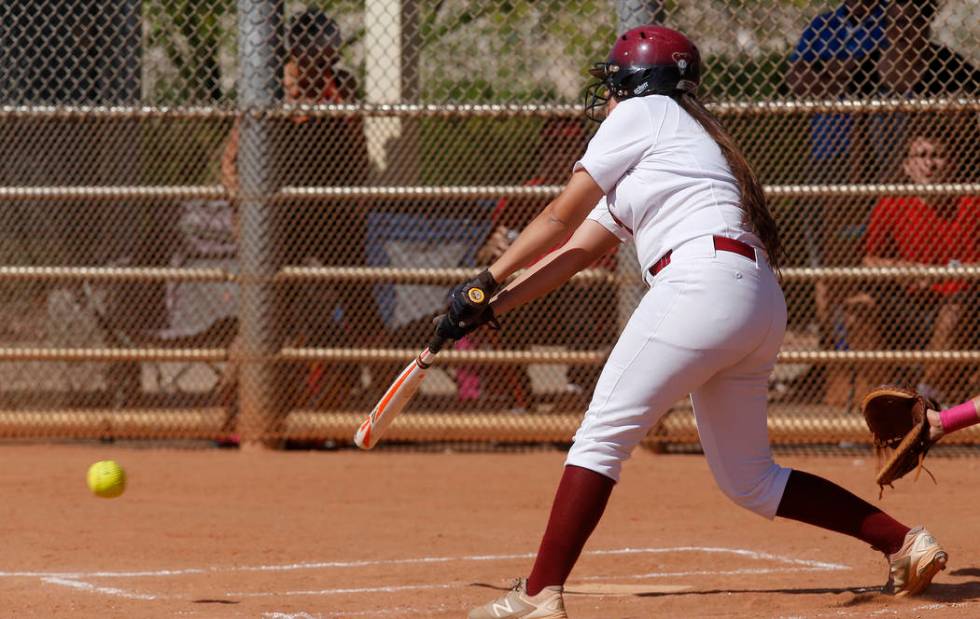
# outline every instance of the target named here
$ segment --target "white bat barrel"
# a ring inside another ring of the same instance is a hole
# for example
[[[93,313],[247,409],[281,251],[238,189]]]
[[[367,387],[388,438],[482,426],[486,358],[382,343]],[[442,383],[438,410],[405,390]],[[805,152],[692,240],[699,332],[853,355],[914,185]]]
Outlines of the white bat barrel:
[[[393,420],[408,404],[418,390],[435,355],[427,348],[402,371],[382,397],[369,416],[358,429],[354,437],[354,442],[359,448],[367,450],[373,448]]]

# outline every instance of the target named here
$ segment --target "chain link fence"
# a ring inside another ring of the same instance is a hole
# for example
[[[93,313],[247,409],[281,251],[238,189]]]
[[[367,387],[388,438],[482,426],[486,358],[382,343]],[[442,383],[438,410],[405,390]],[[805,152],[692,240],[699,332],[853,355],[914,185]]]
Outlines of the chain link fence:
[[[360,420],[429,335],[448,288],[490,262],[558,191],[594,130],[580,109],[591,63],[603,60],[617,31],[657,20],[695,38],[707,65],[701,95],[736,136],[765,186],[787,247],[783,280],[791,315],[784,348],[771,381],[771,434],[778,443],[830,443],[867,440],[857,407],[867,387],[888,380],[919,386],[951,405],[979,392],[980,179],[978,175],[980,7],[976,0],[815,2],[579,0],[147,1],[7,0],[0,12],[0,437],[183,437],[222,440],[350,440]],[[476,333],[442,355],[411,409],[391,428],[389,440],[569,441],[607,353],[644,290],[632,248],[625,245],[550,297],[507,315],[501,331]],[[687,403],[681,401],[647,440],[656,443],[694,443],[698,438]],[[972,429],[947,438],[977,443]]]

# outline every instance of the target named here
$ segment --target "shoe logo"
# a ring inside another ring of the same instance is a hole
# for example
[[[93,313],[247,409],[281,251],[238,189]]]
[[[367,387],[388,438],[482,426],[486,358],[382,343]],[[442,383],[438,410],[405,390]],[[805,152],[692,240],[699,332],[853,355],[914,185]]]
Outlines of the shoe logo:
[[[921,551],[929,547],[929,546],[936,545],[935,539],[931,535],[925,534],[916,539],[915,548],[917,551]]]
[[[502,617],[504,612],[514,613],[515,609],[511,605],[510,599],[506,599],[501,603],[495,602],[491,604],[491,609],[495,616]]]

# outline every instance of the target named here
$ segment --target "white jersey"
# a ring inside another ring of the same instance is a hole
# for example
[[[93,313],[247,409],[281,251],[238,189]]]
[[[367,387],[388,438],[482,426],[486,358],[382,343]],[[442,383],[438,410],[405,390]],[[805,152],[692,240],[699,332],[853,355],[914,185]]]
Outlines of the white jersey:
[[[624,460],[677,401],[690,393],[701,444],[718,486],[736,503],[770,519],[776,515],[791,471],[774,463],[769,447],[767,427],[767,385],[786,327],[786,306],[778,281],[766,262],[730,251],[716,252],[709,235],[725,236],[761,248],[741,208],[737,183],[719,147],[697,122],[669,97],[655,95],[622,101],[603,122],[575,169],[585,169],[607,194],[589,216],[624,241],[633,235],[644,277],[651,286],[630,317],[599,378],[590,404],[565,462],[618,480]],[[669,250],[674,252],[669,266],[654,286],[649,267]]]
[[[607,195],[588,216],[624,241],[633,238],[644,277],[649,279],[649,268],[667,252],[694,238],[713,234],[735,239],[760,248],[762,244],[752,231],[746,212],[741,208],[738,185],[719,146],[698,122],[668,96],[654,95],[620,101],[600,126],[575,168],[586,170]]]

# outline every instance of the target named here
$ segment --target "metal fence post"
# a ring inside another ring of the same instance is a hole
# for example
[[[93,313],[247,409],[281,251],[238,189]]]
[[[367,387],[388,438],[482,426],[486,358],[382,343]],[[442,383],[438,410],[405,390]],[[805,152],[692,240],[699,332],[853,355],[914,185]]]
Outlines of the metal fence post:
[[[616,0],[617,16],[617,34],[645,24],[662,22],[665,18],[663,0]],[[644,293],[646,288],[642,282],[636,285],[625,283],[618,286],[618,318],[620,327],[625,326]],[[639,267],[636,249],[634,243],[626,243],[619,249],[617,263],[617,272],[626,282],[638,271]]]
[[[278,353],[281,344],[277,292],[274,280],[281,254],[277,249],[275,213],[270,198],[276,187],[274,160],[270,122],[261,112],[275,105],[280,88],[281,59],[279,54],[283,9],[282,0],[238,0],[239,26],[240,91],[238,96],[239,118],[239,147],[238,154],[240,226],[239,249],[241,297],[240,308],[241,364],[239,391],[240,420],[239,429],[243,442],[267,439],[282,417],[279,372],[274,356]]]
[[[617,0],[618,34],[632,28],[646,24],[663,22],[665,19],[664,0]]]

